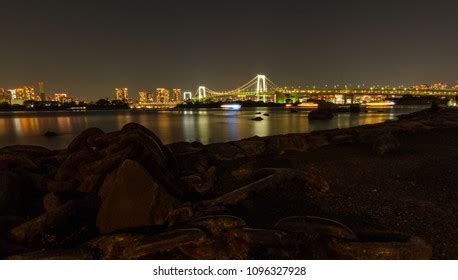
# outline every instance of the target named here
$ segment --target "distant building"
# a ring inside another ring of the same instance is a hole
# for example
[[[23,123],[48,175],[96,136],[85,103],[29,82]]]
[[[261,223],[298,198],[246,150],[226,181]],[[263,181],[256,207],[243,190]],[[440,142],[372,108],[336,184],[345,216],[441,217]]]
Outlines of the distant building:
[[[159,103],[168,103],[170,101],[169,90],[164,88],[157,88],[156,91],[156,102]]]
[[[173,89],[172,92],[172,102],[181,102],[182,100],[181,89]]]
[[[149,92],[145,91],[140,91],[138,92],[139,98],[139,102],[141,103],[145,103],[149,101]]]
[[[440,82],[436,83],[431,85],[431,89],[438,90],[442,90],[447,88],[447,84]]]
[[[40,97],[41,101],[46,101],[45,84],[45,82],[44,81],[40,81],[39,83],[38,81],[39,89]]]
[[[61,103],[69,103],[73,101],[71,97],[66,93],[55,93],[54,96],[53,101],[55,101]]]
[[[10,100],[8,96],[8,95],[7,91],[3,88],[0,88],[0,103],[7,102],[11,101]]]
[[[24,100],[28,101],[32,100],[36,100],[35,91],[35,87],[31,85],[29,86],[24,86]]]
[[[116,88],[115,91],[115,99],[118,100],[125,102],[129,101],[128,100],[128,88]]]

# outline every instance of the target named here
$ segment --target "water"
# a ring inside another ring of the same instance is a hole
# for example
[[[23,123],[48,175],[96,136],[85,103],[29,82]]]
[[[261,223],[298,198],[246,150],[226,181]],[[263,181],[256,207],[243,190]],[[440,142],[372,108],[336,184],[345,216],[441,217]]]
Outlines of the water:
[[[291,133],[298,133],[337,128],[344,128],[367,124],[379,123],[389,119],[395,119],[397,115],[413,112],[425,108],[420,106],[398,106],[393,108],[377,109],[371,109],[366,113],[355,114],[345,113],[338,114],[331,120],[322,120],[308,121],[307,116],[308,110],[301,110],[297,113],[290,113],[289,109],[279,108],[248,108],[238,111],[225,111],[217,109],[184,110],[166,111],[135,111],[131,110],[111,111],[66,112],[62,111],[48,112],[0,112],[0,147],[16,144],[30,144],[44,146],[53,149],[64,148],[80,132],[89,127],[98,127],[107,132],[121,129],[123,125],[132,122],[137,122],[147,127],[153,131],[166,143],[181,141],[200,141],[204,143],[211,143],[237,140],[257,135],[264,136]],[[62,134],[56,137],[49,138],[42,136],[47,130]],[[259,122],[250,120],[255,116],[260,116],[265,119]],[[256,112],[269,113],[271,116],[255,115]]]

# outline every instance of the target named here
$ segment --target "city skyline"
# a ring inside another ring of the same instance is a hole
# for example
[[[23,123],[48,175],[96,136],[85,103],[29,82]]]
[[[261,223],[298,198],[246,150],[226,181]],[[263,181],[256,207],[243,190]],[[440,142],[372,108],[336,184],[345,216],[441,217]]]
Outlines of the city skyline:
[[[124,101],[131,100],[135,100],[140,102],[153,101],[160,102],[156,95],[162,95],[167,97],[164,102],[173,101],[183,101],[191,98],[186,98],[184,94],[191,94],[191,97],[196,97],[200,89],[206,86],[201,86],[195,91],[187,91],[180,88],[161,87],[139,88],[132,91],[129,97],[129,87],[116,87],[112,93],[102,97],[94,99],[82,98],[71,94],[69,90],[53,92],[51,93],[45,91],[45,81],[39,81],[35,86],[32,82],[22,86],[10,88],[5,88],[0,85],[0,101],[9,98],[11,102],[15,99],[26,101],[30,100],[39,101],[43,101],[43,96],[45,101],[59,101],[63,100],[74,101],[96,101],[97,99],[118,100]],[[430,84],[404,85],[373,85],[361,84],[355,85],[349,84],[317,86],[308,85],[303,87],[299,86],[290,86],[278,87],[278,89],[287,88],[292,90],[321,89],[349,89],[392,88],[422,90],[444,90],[449,89],[454,90],[458,89],[458,80],[453,83],[449,84],[442,82],[437,82]],[[27,98],[22,97],[27,95]],[[9,95],[7,98],[5,94]]]
[[[153,87],[182,88],[193,92],[200,84],[219,89],[234,88],[250,73],[262,72],[273,77],[278,84],[297,85],[354,84],[409,85],[431,83],[442,80],[450,83],[457,80],[455,66],[458,62],[455,52],[458,46],[458,39],[453,35],[458,22],[455,13],[458,3],[441,1],[442,5],[413,1],[370,3],[359,1],[328,1],[320,3],[305,1],[235,1],[218,3],[177,1],[67,1],[63,3],[48,0],[35,3],[28,1],[10,1],[4,4],[4,25],[0,26],[1,35],[9,42],[0,46],[1,51],[6,54],[0,68],[0,86],[11,87],[39,79],[48,81],[50,93],[69,89],[74,95],[95,100],[111,94],[114,86],[131,87],[133,91]]]

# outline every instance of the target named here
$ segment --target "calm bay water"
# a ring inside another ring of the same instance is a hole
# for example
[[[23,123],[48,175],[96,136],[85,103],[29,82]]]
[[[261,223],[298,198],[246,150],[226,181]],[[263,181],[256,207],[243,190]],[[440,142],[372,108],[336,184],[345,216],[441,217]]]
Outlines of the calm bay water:
[[[418,111],[425,107],[415,106],[399,106],[399,107],[380,109],[371,109],[366,113],[355,114],[345,113],[338,114],[331,120],[322,120],[308,121],[307,110],[301,110],[297,113],[290,113],[288,109],[278,108],[248,108],[238,111],[226,111],[215,109],[183,110],[167,111],[136,111],[132,110],[118,111],[103,111],[69,112],[64,111],[48,112],[0,112],[0,147],[16,144],[30,144],[44,146],[54,149],[64,148],[80,132],[89,127],[98,127],[107,132],[117,130],[129,122],[137,122],[147,127],[156,133],[165,144],[180,141],[200,141],[204,143],[211,143],[237,140],[257,135],[262,136],[291,133],[298,133],[337,128],[343,128],[367,124],[379,123],[389,119],[395,119],[397,115]],[[47,130],[62,134],[58,136],[49,138],[42,136]],[[259,122],[250,120],[257,116],[261,116],[265,119]],[[256,112],[269,113],[269,116],[256,115]]]

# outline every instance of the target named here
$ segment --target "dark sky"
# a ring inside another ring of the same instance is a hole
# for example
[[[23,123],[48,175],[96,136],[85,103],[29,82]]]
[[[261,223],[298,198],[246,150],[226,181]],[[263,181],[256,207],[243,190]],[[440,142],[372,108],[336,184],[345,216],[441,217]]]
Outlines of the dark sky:
[[[458,1],[413,1],[289,0],[265,1],[251,0],[212,1],[190,0],[113,0],[109,1],[37,0],[0,0],[0,87],[13,87],[42,80],[46,80],[48,92],[68,90],[74,95],[93,99],[112,95],[115,87],[129,87],[130,93],[135,95],[139,88],[176,87],[194,91],[200,84],[216,90],[231,89],[249,80],[258,73],[265,74],[279,85],[369,84],[392,85],[406,85],[439,81],[452,82],[458,79]]]

